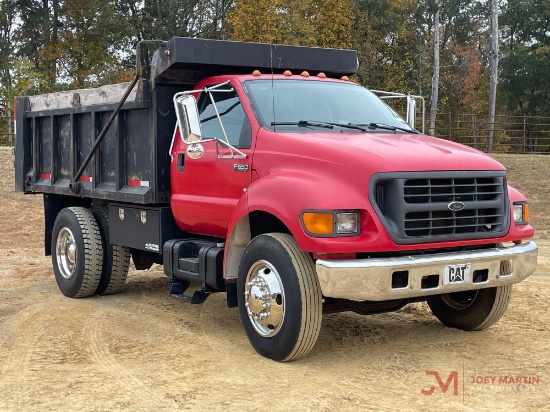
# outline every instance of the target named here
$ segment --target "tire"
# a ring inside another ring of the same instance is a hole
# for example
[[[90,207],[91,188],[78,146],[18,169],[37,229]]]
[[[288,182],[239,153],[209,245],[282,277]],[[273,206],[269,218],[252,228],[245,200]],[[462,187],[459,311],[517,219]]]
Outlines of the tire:
[[[107,207],[93,207],[89,210],[94,216],[98,223],[104,248],[102,269],[100,282],[95,293],[99,295],[110,295],[119,293],[123,291],[126,285],[126,281],[128,273],[130,261],[130,249],[126,247],[118,245],[111,245],[109,238],[109,220]]]
[[[308,354],[316,343],[320,330],[322,318],[322,295],[313,260],[310,255],[301,251],[293,237],[287,234],[271,233],[255,237],[246,248],[240,265],[237,286],[240,317],[249,340],[258,353],[275,361],[284,362],[298,359]]]
[[[468,331],[481,330],[488,328],[499,320],[504,314],[507,309],[512,293],[512,285],[505,285],[496,287],[471,291],[451,293],[437,296],[431,299],[427,302],[433,314],[446,326]]]
[[[92,213],[83,207],[70,207],[61,210],[54,223],[51,242],[52,260],[55,278],[59,288],[64,295],[73,298],[87,297],[94,294],[100,281],[103,259],[103,246],[99,227]]]

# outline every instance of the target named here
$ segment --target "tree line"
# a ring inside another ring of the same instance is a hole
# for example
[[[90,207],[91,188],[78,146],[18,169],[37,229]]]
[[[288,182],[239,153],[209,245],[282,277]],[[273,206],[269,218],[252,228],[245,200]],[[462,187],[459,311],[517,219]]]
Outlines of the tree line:
[[[438,112],[489,114],[493,105],[499,115],[548,116],[550,101],[550,77],[547,73],[550,62],[550,0],[483,0],[475,1],[453,0],[93,0],[2,0],[0,8],[0,98],[95,86],[128,80],[133,75],[135,44],[142,39],[168,39],[174,36],[182,36],[340,48],[353,48],[358,51],[360,66],[354,80],[370,88],[423,95]],[[498,86],[491,102],[491,77]]]

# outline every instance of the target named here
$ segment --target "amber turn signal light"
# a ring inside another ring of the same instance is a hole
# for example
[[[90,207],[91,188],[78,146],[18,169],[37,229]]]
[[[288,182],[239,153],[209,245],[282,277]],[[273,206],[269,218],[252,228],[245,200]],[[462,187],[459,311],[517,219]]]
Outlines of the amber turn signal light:
[[[334,229],[334,213],[310,212],[306,212],[302,214],[302,219],[305,229],[310,233],[316,235],[329,235],[333,233]]]

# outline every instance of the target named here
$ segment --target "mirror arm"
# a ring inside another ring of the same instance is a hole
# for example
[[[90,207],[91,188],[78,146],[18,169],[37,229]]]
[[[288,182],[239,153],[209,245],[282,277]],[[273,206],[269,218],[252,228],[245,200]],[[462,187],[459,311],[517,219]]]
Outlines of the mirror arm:
[[[232,147],[229,142],[224,126],[222,121],[215,101],[211,92],[211,90],[207,90],[207,92],[211,101],[217,118],[221,128],[225,142],[223,143],[227,143],[227,145],[233,156],[233,151]]]
[[[231,151],[231,155],[221,155],[219,154],[218,145],[216,145],[216,153],[218,158],[241,158],[246,159],[247,155],[238,149],[234,147],[230,144],[222,140],[218,139],[214,139],[217,143],[225,145]],[[238,155],[237,156],[234,152],[238,153]]]
[[[171,161],[172,164],[174,160],[174,158],[172,154],[174,143],[176,136],[176,135],[178,128],[178,124],[176,123],[171,142],[169,150],[169,154]]]
[[[230,83],[229,79],[228,81],[209,87],[205,87],[201,89],[195,89],[176,93],[176,95],[175,96],[192,94],[204,92],[208,92],[214,90],[218,92],[230,92],[234,91],[233,86],[231,89],[223,90],[215,90]]]

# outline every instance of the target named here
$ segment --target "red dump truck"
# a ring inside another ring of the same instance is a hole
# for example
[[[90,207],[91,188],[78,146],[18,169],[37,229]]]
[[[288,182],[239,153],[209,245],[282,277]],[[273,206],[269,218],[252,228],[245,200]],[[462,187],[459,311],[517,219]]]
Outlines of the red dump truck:
[[[160,263],[170,282],[170,295],[192,304],[203,303],[211,293],[226,292],[228,307],[238,307],[245,332],[257,352],[276,361],[290,361],[307,355],[314,346],[321,326],[322,314],[346,311],[369,314],[398,310],[408,303],[426,301],[436,317],[446,326],[467,330],[485,329],[500,319],[508,306],[513,286],[535,272],[537,256],[526,198],[506,183],[506,169],[491,157],[471,148],[419,133],[370,91],[348,80],[358,65],[356,51],[178,38],[157,44],[147,79],[142,79],[140,44],[138,48],[136,77],[128,84],[16,98],[15,190],[44,196],[45,253],[52,256],[55,279],[62,293],[72,298],[119,293],[125,284],[131,258],[138,271]]]

